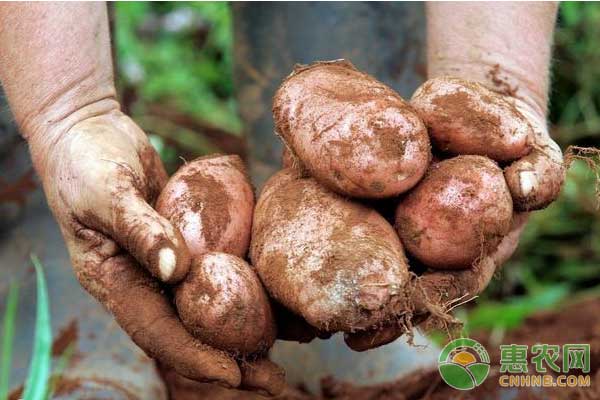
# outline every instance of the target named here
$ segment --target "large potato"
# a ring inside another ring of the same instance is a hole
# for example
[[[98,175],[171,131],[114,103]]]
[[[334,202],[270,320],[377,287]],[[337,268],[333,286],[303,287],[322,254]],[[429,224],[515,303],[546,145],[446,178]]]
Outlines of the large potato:
[[[395,318],[395,307],[403,297],[408,277],[408,268],[401,244],[391,225],[376,212],[362,205],[350,201],[326,189],[311,178],[301,177],[297,170],[286,169],[273,176],[266,184],[259,198],[255,212],[250,254],[252,262],[271,296],[295,313],[301,315],[312,325],[324,331],[349,331],[365,328]]]
[[[414,94],[410,102],[427,127],[433,144],[440,150],[457,155],[473,154],[486,156],[497,161],[511,161],[522,157],[530,152],[533,141],[533,129],[525,117],[516,106],[499,94],[490,90],[478,83],[450,77],[428,79]]]
[[[178,313],[185,326],[194,336],[210,346],[233,353],[250,354],[263,351],[271,347],[275,339],[275,324],[269,301],[262,285],[251,266],[238,257],[220,252],[210,252],[193,259],[190,271],[186,277],[175,289],[175,297]]]
[[[297,68],[282,84],[274,96],[273,113],[277,132],[314,178],[336,192],[354,197],[375,198],[390,197],[406,191],[415,185],[425,172],[430,159],[430,145],[426,130],[422,122],[406,102],[390,88],[368,75],[359,71],[347,61],[340,60],[331,62],[320,62]]]
[[[396,228],[401,239],[408,252],[429,267],[454,269],[470,267],[476,260],[495,247],[509,231],[513,211],[512,200],[501,169],[490,159],[480,156],[460,156],[433,164],[422,181],[400,201],[396,211]]]
[[[172,176],[158,198],[156,208],[159,213],[168,218],[181,232],[193,258],[209,251],[219,251],[245,258],[249,245],[254,204],[254,193],[242,161],[237,155],[214,155],[199,158],[184,165]]]

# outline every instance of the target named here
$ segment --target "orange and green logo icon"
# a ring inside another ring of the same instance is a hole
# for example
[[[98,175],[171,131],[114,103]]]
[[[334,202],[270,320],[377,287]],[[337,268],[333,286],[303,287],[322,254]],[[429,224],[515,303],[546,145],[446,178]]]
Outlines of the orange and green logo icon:
[[[469,390],[481,385],[488,375],[490,370],[490,361],[488,353],[480,343],[472,339],[466,338],[460,338],[452,341],[443,348],[438,359],[438,365],[439,371],[444,381],[450,386],[456,389],[463,390]]]

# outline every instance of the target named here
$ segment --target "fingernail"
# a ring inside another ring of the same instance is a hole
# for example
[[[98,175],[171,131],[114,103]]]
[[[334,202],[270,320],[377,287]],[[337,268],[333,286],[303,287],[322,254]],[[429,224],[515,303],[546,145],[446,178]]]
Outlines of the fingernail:
[[[523,196],[528,196],[533,190],[537,185],[537,177],[534,171],[521,171],[519,175],[521,192]]]
[[[174,271],[176,266],[176,256],[174,251],[170,248],[164,248],[159,251],[158,257],[159,261],[159,270],[161,278],[166,281],[170,278]]]

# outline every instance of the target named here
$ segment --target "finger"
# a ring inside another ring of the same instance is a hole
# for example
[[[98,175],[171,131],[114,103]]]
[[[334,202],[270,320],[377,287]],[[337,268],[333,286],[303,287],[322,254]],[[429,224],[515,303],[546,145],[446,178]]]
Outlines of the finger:
[[[118,194],[115,205],[112,210],[111,222],[106,233],[111,237],[122,247],[135,257],[137,261],[149,270],[152,275],[167,283],[174,283],[180,281],[188,273],[190,266],[190,255],[184,240],[179,231],[173,227],[169,221],[160,215],[133,189],[128,189]]]
[[[528,119],[533,127],[534,134],[533,143],[533,149],[530,154],[512,163],[504,172],[505,178],[512,196],[515,211],[531,211],[545,208],[559,196],[566,173],[561,149],[549,136],[545,127],[542,123],[536,123],[537,119],[532,116]],[[527,116],[527,109],[522,106],[518,108]]]
[[[282,393],[285,387],[285,372],[278,365],[265,358],[252,361],[244,361],[240,362],[240,368],[242,376],[242,381],[239,388],[258,392],[270,396],[276,396]]]
[[[205,382],[215,382],[227,387],[237,387],[241,381],[241,374],[236,362],[228,355],[203,344],[191,336],[184,328],[167,298],[163,295],[157,282],[128,255],[115,255],[98,263],[98,257],[102,255],[97,252],[82,253],[84,244],[71,245],[69,246],[77,276],[84,287],[111,311],[118,323],[137,345],[149,355],[174,369],[180,374],[194,380]],[[111,247],[106,244],[98,247],[105,249]]]
[[[272,307],[275,315],[277,328],[277,338],[281,340],[294,341],[301,343],[306,343],[310,342],[319,335],[323,336],[323,334],[316,328],[307,323],[303,318],[293,313],[279,303],[272,301]]]
[[[415,291],[411,297],[413,304],[407,305],[406,310],[412,310],[413,317],[409,324],[396,321],[385,326],[374,329],[345,334],[345,341],[350,348],[356,351],[363,351],[381,346],[390,343],[408,331],[410,325],[415,326],[426,320],[432,310],[445,312],[458,301],[471,298],[484,290],[491,280],[495,272],[514,252],[518,246],[519,238],[527,219],[527,213],[519,213],[514,215],[510,232],[500,242],[495,252],[482,259],[478,264],[469,269],[459,270],[449,270],[428,272],[416,279]]]

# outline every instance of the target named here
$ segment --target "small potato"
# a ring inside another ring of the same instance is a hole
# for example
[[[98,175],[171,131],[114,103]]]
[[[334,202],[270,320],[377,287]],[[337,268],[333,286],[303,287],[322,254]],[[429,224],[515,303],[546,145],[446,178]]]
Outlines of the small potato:
[[[490,159],[480,156],[459,156],[432,165],[422,181],[400,201],[396,211],[396,229],[408,252],[427,266],[437,268],[457,269],[470,267],[479,258],[494,248],[509,231],[513,210],[512,200],[501,169]]]
[[[533,140],[533,129],[525,117],[514,105],[499,94],[490,90],[478,83],[450,77],[443,77],[427,80],[414,94],[410,103],[427,126],[433,145],[440,150],[456,155],[482,155],[501,162],[515,160],[530,153]]]
[[[315,179],[332,190],[348,196],[368,198],[381,198],[394,196],[406,191],[415,185],[425,172],[430,159],[430,145],[425,126],[408,104],[394,91],[372,77],[358,70],[349,62],[342,60],[327,62],[319,62],[306,66],[298,67],[282,84],[274,96],[273,111],[276,130],[289,148]]]
[[[242,161],[237,155],[214,155],[199,158],[184,165],[172,176],[158,198],[155,209],[181,231],[192,257],[198,256],[209,251],[219,251],[245,258],[249,245],[254,204],[254,193]]]
[[[269,301],[260,281],[250,265],[238,257],[220,252],[210,252],[193,259],[190,271],[184,280],[175,288],[175,301],[180,318],[190,333],[207,345],[233,353],[244,355],[262,352],[272,346],[276,332],[274,318]]]
[[[408,268],[401,244],[392,226],[378,213],[362,205],[350,201],[326,189],[311,178],[302,177],[296,169],[285,169],[272,177],[266,184],[259,198],[255,212],[250,255],[253,263],[270,295],[293,312],[303,317],[310,324],[324,331],[349,331],[366,328],[378,323],[394,319],[396,306],[403,298],[403,289],[408,280]]]

